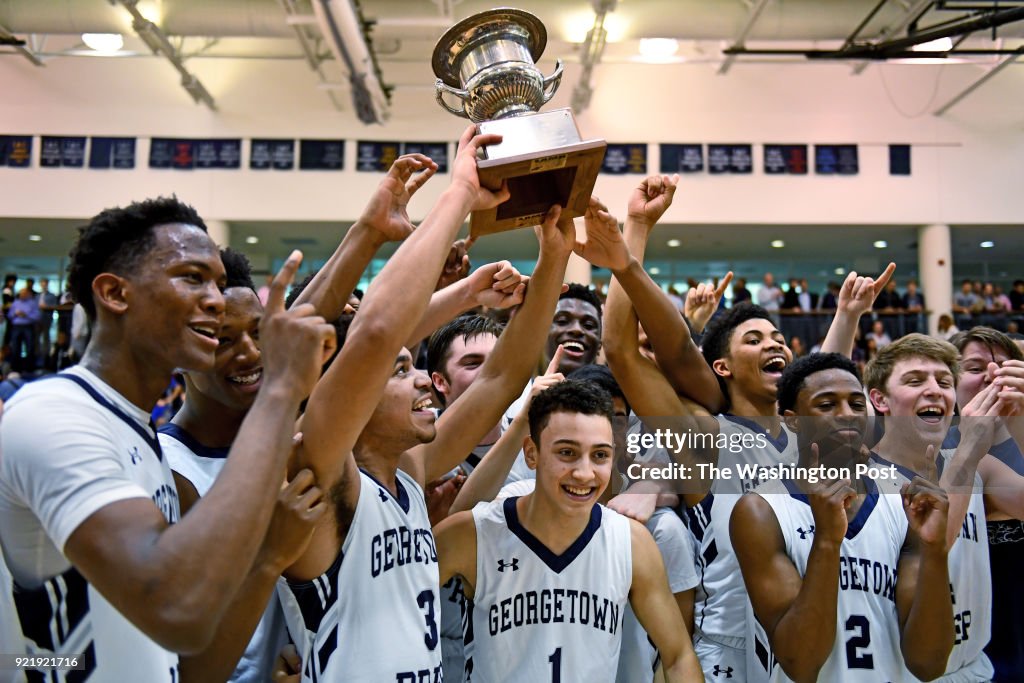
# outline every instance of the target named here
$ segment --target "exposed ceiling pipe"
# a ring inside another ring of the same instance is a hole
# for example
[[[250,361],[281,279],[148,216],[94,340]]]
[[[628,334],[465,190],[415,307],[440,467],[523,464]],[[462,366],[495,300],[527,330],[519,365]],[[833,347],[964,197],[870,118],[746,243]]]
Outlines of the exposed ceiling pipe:
[[[746,23],[737,36],[731,47],[736,48],[740,48],[744,47],[745,41],[764,9],[771,0],[756,0],[756,2],[750,7]],[[736,58],[736,54],[732,53],[727,55],[725,60],[717,71],[718,75],[723,75],[728,72]]]
[[[132,27],[140,38],[153,50],[154,54],[161,54],[171,63],[181,76],[181,85],[186,90],[196,103],[201,102],[212,110],[216,111],[216,106],[213,98],[196,76],[185,67],[180,51],[175,48],[161,29],[142,15],[137,6],[138,0],[115,0],[127,10],[132,17]]]
[[[13,47],[15,51],[19,53],[36,66],[41,67],[45,65],[33,51],[28,48],[24,40],[18,38],[1,24],[0,27],[0,45]]]
[[[933,4],[934,0],[916,0],[912,5],[907,8],[903,17],[897,24],[883,28],[879,35],[879,40],[884,40],[891,36],[900,34],[923,15]],[[865,61],[856,65],[853,69],[853,75],[859,75],[866,69],[870,62]],[[850,47],[849,45],[844,45],[844,49]]]
[[[934,113],[935,116],[941,116],[954,106],[966,98],[984,84],[1024,55],[1024,47],[1017,49],[1017,54],[1009,56],[969,86],[940,107]]]
[[[316,39],[307,34],[306,26],[316,25],[316,16],[301,15],[295,6],[295,0],[279,0],[281,6],[287,15],[286,24],[292,28],[299,43],[308,66],[316,74],[321,85],[328,82],[322,66],[322,60],[318,53]],[[343,108],[334,90],[328,90],[327,94],[337,112],[342,111]]]
[[[335,57],[348,71],[354,108],[359,119],[364,123],[384,123],[389,117],[390,96],[381,81],[380,70],[370,43],[367,27],[357,6],[350,0],[317,0],[314,6],[321,32]]]
[[[614,11],[617,0],[593,0],[595,15],[593,26],[588,32],[585,41],[581,47],[580,63],[583,67],[579,81],[573,91],[571,99],[571,108],[577,114],[582,112],[589,106],[593,91],[591,83],[593,69],[600,61],[606,44],[607,32],[604,27],[604,21],[608,12]]]

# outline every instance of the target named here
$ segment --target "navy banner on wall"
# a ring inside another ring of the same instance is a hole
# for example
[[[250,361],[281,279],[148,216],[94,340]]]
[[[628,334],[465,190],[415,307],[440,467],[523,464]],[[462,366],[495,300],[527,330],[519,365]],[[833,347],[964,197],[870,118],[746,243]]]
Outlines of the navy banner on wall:
[[[194,140],[195,169],[240,169],[241,145],[241,139],[212,139],[210,140]]]
[[[704,171],[703,144],[660,144],[660,172],[664,174],[685,173],[695,173]]]
[[[401,153],[401,143],[396,141],[357,141],[356,172],[386,172]]]
[[[889,147],[890,175],[911,175],[911,146],[906,144],[891,144]]]
[[[448,169],[448,144],[445,142],[408,142],[403,143],[402,154],[418,153],[426,155],[438,165],[437,173],[447,173]]]
[[[817,174],[855,175],[859,173],[858,150],[857,145],[815,145],[815,168]]]
[[[343,170],[345,140],[300,140],[300,159],[299,166],[300,170],[329,170],[338,171]]]
[[[43,136],[41,140],[40,155],[40,167],[63,167],[80,168],[84,167],[86,140],[85,136]]]
[[[89,162],[89,169],[133,169],[135,165],[136,139],[124,137],[92,137],[90,141]]]
[[[764,144],[764,173],[769,174],[784,174],[805,175],[808,171],[808,145],[796,144]]]
[[[726,173],[739,174],[752,174],[752,144],[708,144],[708,171],[713,174],[722,174]]]
[[[290,170],[294,168],[295,147],[293,139],[253,139],[251,143],[250,162],[249,168],[255,170],[264,170],[268,169],[281,170]]]
[[[9,136],[0,136],[0,166],[6,166],[16,168],[26,168],[30,166],[31,162],[32,136],[11,135]]]
[[[647,170],[647,143],[637,143],[615,144],[609,143],[602,164],[601,172],[609,174],[625,174],[629,173],[646,174]]]

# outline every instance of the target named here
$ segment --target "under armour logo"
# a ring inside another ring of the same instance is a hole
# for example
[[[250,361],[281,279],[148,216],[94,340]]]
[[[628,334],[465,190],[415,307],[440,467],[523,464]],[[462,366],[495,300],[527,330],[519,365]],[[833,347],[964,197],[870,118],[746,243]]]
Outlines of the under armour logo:
[[[138,451],[138,447],[134,446],[130,449],[129,454],[131,459],[132,465],[137,464],[142,461],[142,457],[140,456]]]
[[[810,528],[807,530],[805,530],[801,527],[797,528],[797,532],[802,540],[805,540],[809,534],[813,534],[815,529],[815,525],[810,525]]]
[[[381,488],[378,489],[378,494],[382,502],[387,503],[388,499],[385,491]]]
[[[498,571],[503,573],[506,568],[510,567],[513,572],[518,570],[518,558],[512,558],[511,563],[504,560],[498,560]]]
[[[713,675],[717,677],[723,674],[725,678],[732,678],[733,667],[727,667],[723,668],[716,664],[713,668]]]

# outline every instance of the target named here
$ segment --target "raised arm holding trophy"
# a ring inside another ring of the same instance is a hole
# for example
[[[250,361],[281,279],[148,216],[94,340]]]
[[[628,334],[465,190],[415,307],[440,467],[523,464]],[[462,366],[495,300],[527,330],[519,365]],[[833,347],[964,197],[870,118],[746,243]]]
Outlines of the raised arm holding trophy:
[[[479,132],[502,134],[503,142],[483,148],[484,157],[478,163],[480,183],[497,190],[506,179],[512,198],[493,209],[472,213],[469,233],[476,236],[538,224],[552,204],[563,206],[563,216],[576,217],[585,213],[607,146],[604,140],[582,140],[570,108],[537,113],[555,94],[563,73],[560,59],[552,76],[544,77],[535,64],[546,48],[546,29],[537,17],[520,9],[499,8],[472,15],[446,31],[435,47],[432,63],[436,77],[436,100],[448,111],[478,123]],[[445,95],[457,97],[462,105],[457,108],[445,101]]]

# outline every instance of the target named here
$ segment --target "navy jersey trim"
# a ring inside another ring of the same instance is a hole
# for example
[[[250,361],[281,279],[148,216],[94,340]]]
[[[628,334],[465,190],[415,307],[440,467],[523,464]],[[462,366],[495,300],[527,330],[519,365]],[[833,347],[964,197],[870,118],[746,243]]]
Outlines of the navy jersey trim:
[[[722,416],[729,421],[755,432],[764,435],[766,439],[775,449],[781,453],[788,447],[788,433],[785,427],[781,427],[780,435],[777,439],[770,434],[766,428],[755,421],[746,417],[734,415],[730,413],[723,413]]]
[[[407,491],[402,483],[400,478],[396,475],[395,479],[396,489],[398,494],[397,497],[383,484],[371,474],[362,468],[358,470],[368,477],[384,491],[390,497],[397,503],[404,513],[408,514],[411,506],[411,501]]]
[[[865,476],[860,479],[864,482],[867,494],[857,513],[853,519],[848,521],[848,527],[844,537],[849,540],[854,539],[866,524],[878,501],[879,493],[876,482]],[[784,480],[784,484],[789,492],[791,497],[809,505],[808,496],[798,488],[792,480]]]
[[[50,378],[61,378],[72,381],[77,384],[98,403],[124,422],[146,441],[156,455],[158,459],[162,461],[162,451],[156,436],[155,426],[151,419],[149,422],[150,432],[144,428],[133,418],[103,396],[91,385],[87,381],[76,375],[62,373],[50,376]]]
[[[596,504],[593,506],[588,524],[579,537],[560,556],[554,553],[524,527],[520,523],[516,506],[517,497],[506,498],[503,504],[503,509],[506,523],[510,531],[515,535],[540,559],[555,573],[560,573],[566,568],[582,553],[601,526],[602,515],[601,506]]]
[[[170,437],[180,442],[197,456],[212,459],[226,459],[230,449],[226,447],[222,448],[207,447],[201,444],[189,433],[178,425],[171,423],[167,423],[159,428],[156,432]]]
[[[338,555],[330,567],[322,574],[309,581],[293,581],[285,578],[286,585],[295,598],[301,612],[306,629],[311,632],[317,633],[326,614],[338,600],[338,594],[335,588],[338,584],[338,578],[344,557],[344,551],[339,551]]]

